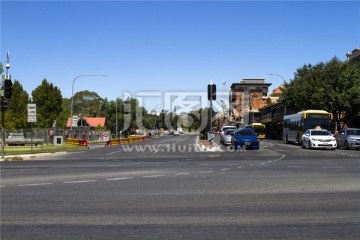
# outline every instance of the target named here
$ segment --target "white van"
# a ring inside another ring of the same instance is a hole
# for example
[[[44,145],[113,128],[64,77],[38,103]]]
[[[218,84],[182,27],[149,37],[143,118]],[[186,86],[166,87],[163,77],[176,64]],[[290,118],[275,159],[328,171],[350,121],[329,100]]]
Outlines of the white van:
[[[226,130],[232,129],[236,130],[237,129],[235,125],[223,125],[221,129],[221,133],[219,134],[223,135]]]

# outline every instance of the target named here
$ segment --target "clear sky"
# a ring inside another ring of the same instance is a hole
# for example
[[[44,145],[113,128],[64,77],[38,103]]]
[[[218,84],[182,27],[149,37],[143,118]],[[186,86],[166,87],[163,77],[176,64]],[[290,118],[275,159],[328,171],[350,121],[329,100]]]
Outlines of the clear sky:
[[[10,51],[11,74],[13,80],[17,79],[29,94],[46,79],[61,90],[63,97],[70,98],[73,78],[81,74],[108,74],[108,77],[81,77],[76,80],[74,92],[85,90],[97,92],[101,97],[113,100],[127,92],[135,95],[154,95],[158,97],[147,97],[142,104],[149,110],[159,105],[167,92],[193,92],[206,91],[207,84],[212,80],[221,91],[244,78],[266,78],[266,82],[272,83],[271,90],[282,83],[281,77],[267,75],[267,73],[276,73],[288,80],[292,79],[297,68],[307,64],[315,64],[322,61],[327,61],[336,56],[342,60],[346,60],[346,53],[360,46],[360,1],[225,1],[32,1],[13,1],[1,0],[1,63],[6,63],[6,52]],[[225,79],[226,85],[221,84]]]

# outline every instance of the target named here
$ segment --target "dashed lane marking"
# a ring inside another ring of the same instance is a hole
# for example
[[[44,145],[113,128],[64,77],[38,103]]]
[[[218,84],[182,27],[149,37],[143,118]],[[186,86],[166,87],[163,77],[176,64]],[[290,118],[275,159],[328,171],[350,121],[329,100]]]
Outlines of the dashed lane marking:
[[[53,183],[34,183],[32,184],[24,184],[18,185],[19,187],[34,186],[50,185]]]
[[[160,177],[164,177],[167,175],[150,175],[148,176],[142,176],[145,178],[153,178]]]
[[[111,181],[122,180],[131,179],[134,177],[123,177],[119,178],[115,178],[107,179],[105,180]]]
[[[179,173],[173,174],[177,176],[184,175],[189,175],[190,173],[185,172],[183,173]]]
[[[97,180],[83,180],[81,181],[73,181],[63,182],[64,184],[68,184],[81,183],[85,183],[94,182]]]

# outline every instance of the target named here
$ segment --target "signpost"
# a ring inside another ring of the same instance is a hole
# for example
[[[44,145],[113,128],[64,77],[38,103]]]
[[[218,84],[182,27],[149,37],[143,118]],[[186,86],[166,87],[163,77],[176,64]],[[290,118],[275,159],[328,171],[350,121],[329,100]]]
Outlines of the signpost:
[[[35,122],[36,122],[36,104],[27,104],[27,121],[31,123],[31,151],[33,151],[33,140],[32,123]]]
[[[72,121],[71,125],[72,127],[76,127],[78,124],[78,116],[72,116]]]

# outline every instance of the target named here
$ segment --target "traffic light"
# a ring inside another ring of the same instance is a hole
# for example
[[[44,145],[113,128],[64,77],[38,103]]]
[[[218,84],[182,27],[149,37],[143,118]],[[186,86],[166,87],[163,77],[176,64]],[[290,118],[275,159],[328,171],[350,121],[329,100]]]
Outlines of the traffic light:
[[[4,92],[4,98],[7,99],[11,99],[12,93],[12,85],[13,85],[11,80],[9,79],[5,79],[4,82],[3,86]]]
[[[3,99],[2,97],[1,104],[1,110],[2,112],[7,110],[8,108],[8,102],[4,100]]]
[[[216,85],[214,84],[209,84],[208,87],[208,100],[216,100]]]

